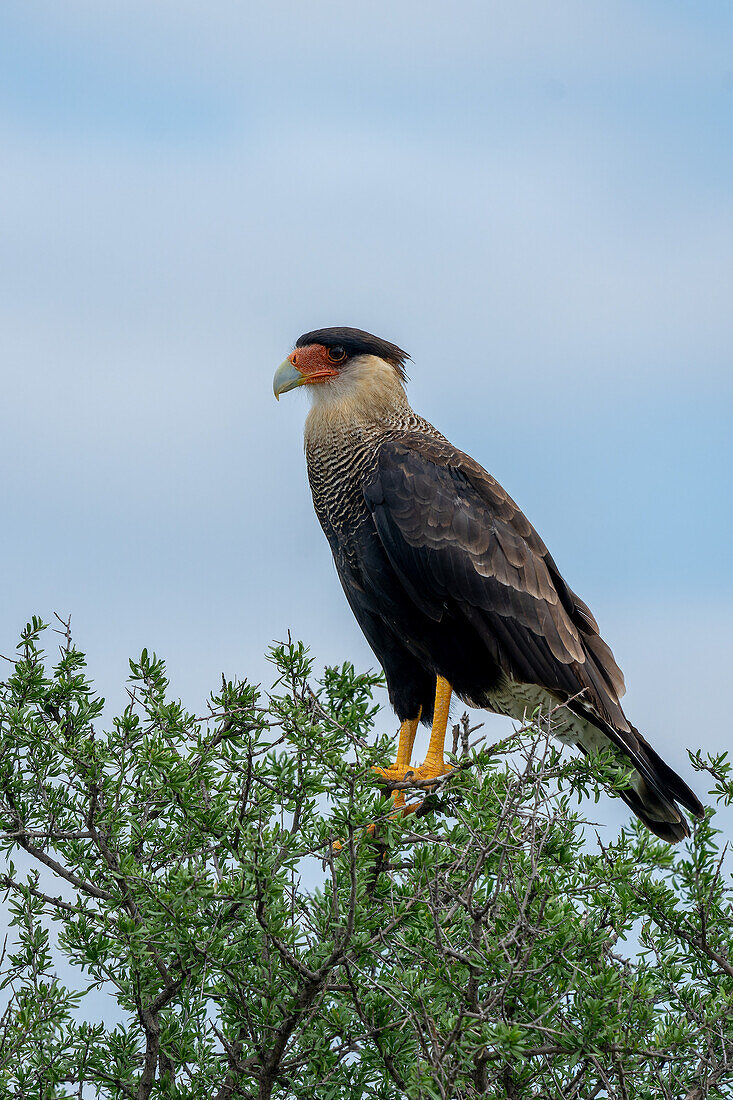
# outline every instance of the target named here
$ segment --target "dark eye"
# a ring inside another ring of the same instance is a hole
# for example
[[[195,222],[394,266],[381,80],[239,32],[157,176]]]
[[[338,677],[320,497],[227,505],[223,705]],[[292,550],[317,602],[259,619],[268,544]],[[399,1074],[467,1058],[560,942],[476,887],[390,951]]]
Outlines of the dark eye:
[[[346,358],[346,354],[345,349],[340,346],[335,346],[328,349],[328,355],[330,360],[334,362],[339,362]]]

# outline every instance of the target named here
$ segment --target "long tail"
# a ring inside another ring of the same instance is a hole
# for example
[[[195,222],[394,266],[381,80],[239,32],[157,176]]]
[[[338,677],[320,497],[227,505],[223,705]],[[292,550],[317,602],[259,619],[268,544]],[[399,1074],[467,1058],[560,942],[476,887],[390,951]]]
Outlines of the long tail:
[[[669,843],[675,843],[690,835],[688,822],[678,807],[678,802],[696,818],[704,817],[704,808],[701,802],[678,774],[667,765],[637,730],[632,727],[632,732],[638,740],[638,757],[643,766],[632,779],[632,786],[620,794],[630,808],[653,833]]]

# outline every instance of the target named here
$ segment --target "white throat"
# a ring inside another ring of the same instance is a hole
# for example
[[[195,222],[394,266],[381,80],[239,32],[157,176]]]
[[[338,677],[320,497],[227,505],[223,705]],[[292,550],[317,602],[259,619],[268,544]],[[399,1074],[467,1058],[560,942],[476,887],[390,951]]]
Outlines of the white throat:
[[[353,358],[338,376],[321,383],[307,387],[312,403],[306,425],[306,434],[335,421],[358,421],[367,422],[382,421],[395,411],[409,410],[410,406],[402,383],[395,370],[388,362],[374,355],[366,354]]]

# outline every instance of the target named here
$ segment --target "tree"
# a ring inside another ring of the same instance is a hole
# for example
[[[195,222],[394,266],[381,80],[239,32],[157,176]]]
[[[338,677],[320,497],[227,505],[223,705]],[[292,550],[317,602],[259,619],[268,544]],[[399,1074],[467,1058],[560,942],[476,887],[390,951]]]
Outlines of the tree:
[[[673,850],[636,825],[604,848],[582,824],[578,798],[624,780],[611,755],[589,762],[559,755],[540,716],[498,745],[472,744],[467,718],[455,730],[456,769],[409,818],[391,819],[392,802],[369,771],[394,751],[389,738],[373,738],[375,674],[357,674],[349,663],[314,681],[305,647],[289,642],[272,650],[279,680],[269,697],[247,683],[224,681],[201,719],[170,699],[163,661],[145,652],[130,665],[129,704],[104,733],[99,728],[102,710],[68,630],[52,669],[41,647],[45,626],[36,618],[25,629],[1,697],[0,828],[7,864],[1,880],[12,925],[0,966],[5,1003],[0,1030],[1,1097],[41,1100],[63,1097],[372,1098],[685,1098],[733,1097],[733,917],[713,808],[688,843]],[[733,801],[733,780],[726,758],[692,760],[713,778],[713,801]],[[57,974],[62,963],[79,978],[72,987]]]

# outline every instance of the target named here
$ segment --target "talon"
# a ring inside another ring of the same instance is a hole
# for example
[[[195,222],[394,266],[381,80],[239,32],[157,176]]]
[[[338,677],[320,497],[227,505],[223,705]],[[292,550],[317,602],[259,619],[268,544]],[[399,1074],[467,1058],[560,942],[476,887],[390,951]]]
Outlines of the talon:
[[[386,779],[391,781],[398,778],[398,768],[396,763],[386,768],[382,768],[374,766],[371,770],[376,774],[381,776]]]
[[[453,767],[444,762],[443,753],[452,689],[450,684],[443,677],[437,677],[435,704],[431,736],[427,754],[423,764],[415,769],[410,763],[413,745],[420,717],[403,721],[400,730],[396,763],[385,768],[373,767],[371,771],[389,781],[417,780],[421,782],[436,779],[453,771]],[[417,811],[424,804],[425,798],[410,804],[406,804],[403,790],[394,790],[392,794],[394,809],[389,818],[405,817]],[[337,854],[343,850],[343,840],[332,843],[331,851]],[[376,824],[370,824],[363,831],[370,835],[374,835]]]
[[[418,770],[412,766],[406,767],[399,767],[396,763],[388,768],[383,768],[373,767],[371,770],[378,775],[391,782],[395,782],[404,781],[414,776]],[[400,792],[392,792],[396,794]]]
[[[443,762],[432,765],[426,763],[407,774],[415,780],[422,782],[439,778],[444,775],[452,773],[456,768]]]

